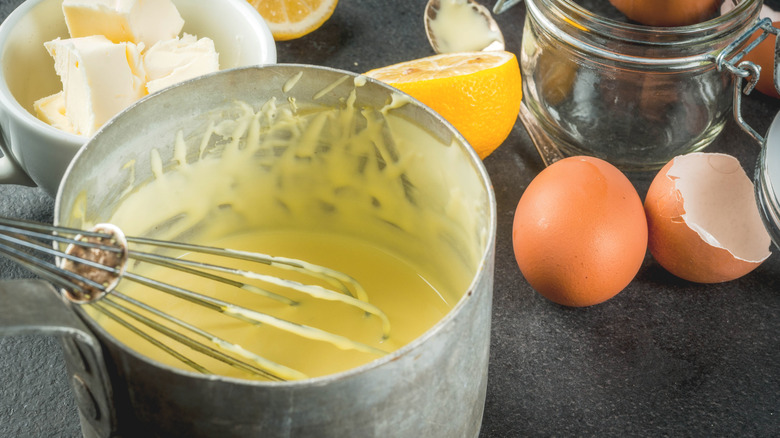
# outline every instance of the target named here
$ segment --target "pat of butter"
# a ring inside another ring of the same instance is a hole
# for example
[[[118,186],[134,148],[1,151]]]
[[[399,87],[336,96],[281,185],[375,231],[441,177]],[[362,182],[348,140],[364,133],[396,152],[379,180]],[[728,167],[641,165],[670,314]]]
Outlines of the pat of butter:
[[[62,91],[40,99],[34,102],[34,108],[39,119],[56,128],[68,132],[74,133],[73,126],[65,113],[66,111],[64,97],[64,93]]]
[[[157,42],[144,53],[143,60],[146,75],[148,92],[152,93],[166,87],[191,78],[217,71],[219,67],[218,56],[212,40],[208,38],[197,39],[197,37],[185,33],[183,37]]]
[[[159,41],[174,38],[181,32],[184,22],[171,0],[63,0],[62,8],[71,38],[75,38],[96,35],[103,35],[113,42],[118,43],[122,42],[143,43],[148,47]]]
[[[45,43],[44,46],[55,61],[55,69],[63,84],[63,92],[65,112],[73,127],[74,133],[90,137],[104,123],[116,114],[146,94],[144,85],[145,79],[141,57],[141,47],[129,42],[115,44],[103,36],[91,36],[82,38],[56,39]]]

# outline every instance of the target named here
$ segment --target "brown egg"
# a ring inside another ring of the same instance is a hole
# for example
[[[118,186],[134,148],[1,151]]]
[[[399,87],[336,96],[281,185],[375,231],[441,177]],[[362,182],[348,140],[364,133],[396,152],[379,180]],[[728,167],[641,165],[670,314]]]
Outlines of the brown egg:
[[[770,34],[745,56],[743,60],[752,62],[761,67],[759,79],[755,89],[762,93],[775,98],[780,98],[780,95],[777,90],[774,83],[774,54],[776,35]],[[750,38],[749,42],[753,41],[759,36],[762,31],[758,30]],[[772,23],[774,27],[780,27],[780,20]]]
[[[593,157],[569,157],[555,163],[544,170],[530,183],[517,205],[513,226],[513,241],[515,257],[522,274],[534,289],[549,300],[563,305],[581,307],[600,303],[612,297],[625,288],[636,275],[645,257],[647,244],[647,226],[641,200],[632,184],[623,173],[607,162]]]
[[[661,169],[652,182],[644,202],[648,223],[649,238],[648,247],[655,260],[669,272],[679,277],[693,282],[710,283],[729,281],[745,275],[753,270],[769,257],[770,237],[763,225],[753,193],[753,185],[736,158],[725,154],[703,153],[692,153],[674,158]]]
[[[639,23],[650,26],[667,27],[690,25],[705,21],[713,17],[721,4],[721,0],[610,0],[610,3],[630,19]]]

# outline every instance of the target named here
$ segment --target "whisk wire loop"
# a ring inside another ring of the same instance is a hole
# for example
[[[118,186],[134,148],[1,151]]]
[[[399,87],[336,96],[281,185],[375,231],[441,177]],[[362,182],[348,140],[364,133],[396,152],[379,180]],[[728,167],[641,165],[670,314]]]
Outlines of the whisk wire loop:
[[[128,242],[182,250],[192,253],[206,254],[258,263],[304,273],[309,277],[313,277],[339,287],[339,292],[318,285],[301,283],[296,281],[250,271],[180,258],[174,259],[156,254],[131,250],[128,256],[132,259],[145,261],[206,278],[218,279],[235,287],[255,293],[292,305],[298,304],[294,300],[248,283],[235,281],[224,277],[215,276],[205,271],[209,270],[259,281],[303,293],[316,298],[331,301],[338,301],[361,309],[367,313],[381,319],[384,341],[389,337],[390,323],[385,314],[375,306],[369,303],[367,294],[359,283],[347,275],[331,269],[299,260],[251,252],[142,238],[128,237]],[[192,296],[187,291],[179,291],[184,294]]]
[[[244,308],[215,298],[204,295],[173,285],[127,272],[124,278],[161,291],[198,305],[252,324],[265,324],[309,338],[331,343],[335,346],[344,349],[350,349],[380,355],[387,354],[382,350],[353,340],[349,338],[306,325],[292,322],[263,313]]]
[[[127,315],[151,329],[192,349],[243,371],[261,375],[271,380],[303,379],[308,376],[290,368],[277,364],[184,321],[118,292],[115,292],[97,304],[102,312],[109,315],[113,319],[168,353],[194,369],[204,373],[211,373],[205,367],[194,362],[177,351],[144,332],[109,310],[104,306],[110,306]],[[172,329],[121,304],[118,300],[127,302],[176,326],[203,338],[207,343],[200,342],[178,331]],[[238,360],[222,351],[231,351],[259,365],[254,366],[246,361]],[[208,344],[215,344],[217,348],[212,347]]]
[[[123,313],[142,323],[148,319],[139,314],[106,298],[104,301],[93,303],[94,308],[102,314],[106,316],[151,344],[165,352],[194,370],[204,374],[212,374],[209,370],[185,355],[168,346],[157,338],[148,334],[134,325],[129,323],[126,319],[118,315],[106,307],[103,303],[107,303]]]

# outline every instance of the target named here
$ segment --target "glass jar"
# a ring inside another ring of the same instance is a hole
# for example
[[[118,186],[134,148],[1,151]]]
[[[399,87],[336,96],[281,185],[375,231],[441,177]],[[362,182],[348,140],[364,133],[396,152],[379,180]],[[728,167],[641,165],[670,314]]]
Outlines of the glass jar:
[[[780,249],[780,121],[780,112],[775,117],[770,127],[765,140],[757,163],[755,179],[755,192],[760,212],[766,228],[770,235],[776,247]]]
[[[755,31],[762,0],[744,0],[728,13],[698,24],[676,27],[652,27],[617,21],[594,13],[570,0],[524,0],[527,8],[520,58],[524,84],[524,104],[538,128],[566,155],[593,155],[607,160],[625,170],[657,169],[677,155],[700,150],[709,145],[722,130],[733,108],[732,92],[738,77],[734,67],[724,68],[725,56],[735,52],[738,59],[744,52],[745,41]]]

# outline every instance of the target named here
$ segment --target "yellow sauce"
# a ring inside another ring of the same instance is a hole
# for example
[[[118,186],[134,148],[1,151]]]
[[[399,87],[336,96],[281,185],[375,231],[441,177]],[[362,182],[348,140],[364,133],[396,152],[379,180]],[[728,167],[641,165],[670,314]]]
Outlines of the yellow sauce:
[[[423,275],[401,258],[365,242],[342,236],[300,232],[253,232],[229,237],[214,243],[222,247],[250,250],[261,248],[273,254],[300,259],[324,265],[350,275],[362,285],[369,295],[369,302],[384,312],[390,320],[390,337],[384,340],[381,320],[357,308],[341,303],[312,298],[303,293],[284,288],[281,293],[299,303],[292,305],[189,275],[158,267],[134,268],[135,272],[151,278],[160,278],[179,287],[217,297],[235,304],[291,321],[316,327],[389,352],[415,339],[444,316],[458,297],[451,295],[442,295],[438,289],[443,283],[434,277]],[[316,341],[265,325],[252,325],[139,285],[126,281],[118,290],[158,309],[191,322],[200,328],[275,362],[298,371],[310,377],[322,376],[359,366],[381,356],[350,349],[343,350],[328,342]],[[168,365],[189,369],[185,364],[112,321],[98,316],[105,328],[133,349]],[[254,376],[171,341],[167,344],[215,374],[246,378]],[[230,265],[291,279],[312,283],[312,279],[282,270],[275,270],[245,262]],[[213,256],[203,256],[199,260],[225,264]],[[269,288],[261,282],[252,282],[260,287]]]
[[[72,208],[72,217],[86,227],[97,221],[115,224],[127,234],[186,241],[301,259],[347,273],[362,283],[370,303],[386,314],[390,324],[389,338],[384,336],[381,318],[349,305],[306,296],[291,290],[279,292],[299,303],[293,306],[199,279],[181,277],[170,270],[132,265],[128,270],[142,276],[161,276],[165,282],[187,289],[203,290],[225,301],[293,321],[321,328],[389,353],[414,340],[440,320],[463,295],[474,278],[488,238],[488,205],[485,188],[462,149],[418,127],[415,122],[392,114],[407,101],[394,95],[383,109],[356,108],[354,89],[340,108],[271,100],[258,108],[239,102],[218,112],[195,134],[171,133],[171,138],[159,140],[174,146],[153,151],[151,157],[117,166],[129,184],[111,217],[91,219],[88,196],[81,197]],[[258,326],[190,305],[124,280],[117,290],[185,319],[199,328],[235,344],[227,349],[230,355],[251,358],[253,353],[277,364],[264,367],[280,378],[291,379],[320,376],[347,370],[382,356],[374,352],[363,352],[332,342],[314,340],[315,336],[285,333],[264,323]],[[187,360],[180,360],[88,307],[88,312],[115,337],[138,352],[172,366],[193,370],[190,359],[208,372],[242,378],[257,378],[158,335],[154,335]],[[290,271],[276,270],[268,274],[285,278],[297,278]],[[299,77],[293,77],[284,85],[284,92],[293,90]],[[365,79],[355,78],[355,90],[365,84]],[[329,87],[316,94],[316,99],[333,90]],[[141,183],[142,174],[151,174],[152,179]],[[141,173],[140,162],[151,168]]]

